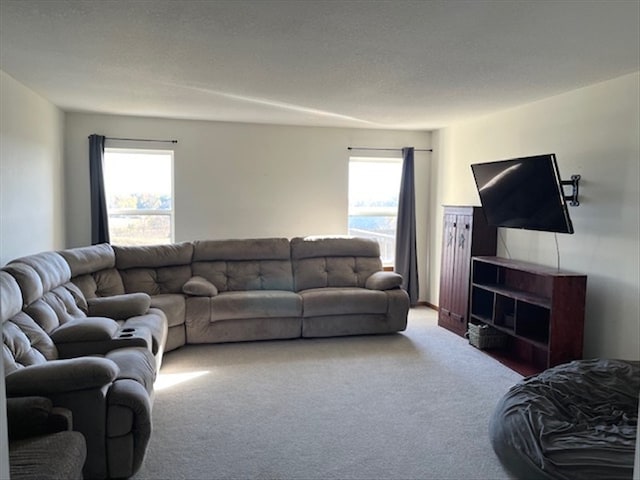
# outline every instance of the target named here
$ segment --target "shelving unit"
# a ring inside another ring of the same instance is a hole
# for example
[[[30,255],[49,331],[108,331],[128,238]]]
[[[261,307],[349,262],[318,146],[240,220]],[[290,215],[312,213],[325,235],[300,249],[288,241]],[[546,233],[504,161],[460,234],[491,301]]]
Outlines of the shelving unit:
[[[507,335],[508,339],[505,349],[486,351],[525,376],[536,373],[550,367],[582,357],[586,284],[586,276],[526,262],[510,260],[498,257],[479,256],[472,259],[470,321],[487,324]]]

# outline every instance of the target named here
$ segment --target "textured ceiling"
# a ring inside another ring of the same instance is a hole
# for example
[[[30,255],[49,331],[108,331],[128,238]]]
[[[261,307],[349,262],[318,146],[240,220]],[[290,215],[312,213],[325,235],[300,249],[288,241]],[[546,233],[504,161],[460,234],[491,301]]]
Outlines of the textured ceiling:
[[[632,0],[483,1],[283,0],[226,1],[208,0],[106,0],[102,1],[0,0],[0,69],[65,110],[179,118],[286,124],[375,128],[433,129],[461,120],[526,103],[640,70],[640,1]]]

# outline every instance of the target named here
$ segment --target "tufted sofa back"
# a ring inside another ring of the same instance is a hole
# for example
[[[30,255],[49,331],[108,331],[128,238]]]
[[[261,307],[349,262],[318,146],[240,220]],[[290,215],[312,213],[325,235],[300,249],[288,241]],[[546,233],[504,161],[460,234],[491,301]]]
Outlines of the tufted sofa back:
[[[295,284],[295,291],[317,288],[330,287],[364,287],[367,279],[370,275],[382,269],[380,255],[379,244],[374,240],[362,238],[330,237],[317,238],[311,237],[296,237],[291,240],[291,254]]]
[[[80,290],[70,281],[71,273],[69,266],[63,257],[55,252],[44,252],[18,259],[11,262],[2,269],[14,277],[21,291],[23,303],[22,310],[30,317],[48,334],[61,325],[78,318],[86,318],[86,312],[80,307],[86,307],[86,300]]]
[[[191,263],[193,252],[193,244],[188,242],[174,244],[147,246],[132,246],[128,247],[114,246],[115,260],[115,267],[119,270],[126,293],[141,292],[151,295],[182,293],[182,286],[192,276]]]
[[[0,322],[2,326],[3,346],[3,362],[5,375],[27,366],[41,364],[49,360],[54,360],[58,358],[58,352],[50,337],[26,312],[22,311],[23,303],[23,295],[15,278],[3,269],[0,273]]]
[[[115,267],[116,262],[114,250],[108,243],[84,247],[64,250],[58,252],[68,263],[71,273],[71,280],[82,292],[86,299],[91,298],[125,294],[124,286],[121,275]]]
[[[264,238],[260,239],[220,240],[194,241],[194,252],[192,268],[194,275],[201,276],[205,278],[215,285],[220,292],[231,291],[262,290],[286,290],[291,291],[293,287],[293,279],[290,258],[289,240],[285,238]]]

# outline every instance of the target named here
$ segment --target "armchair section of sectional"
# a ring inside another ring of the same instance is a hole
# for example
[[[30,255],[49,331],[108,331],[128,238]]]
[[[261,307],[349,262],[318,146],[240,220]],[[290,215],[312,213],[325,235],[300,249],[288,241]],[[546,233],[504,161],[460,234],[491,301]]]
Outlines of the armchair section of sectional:
[[[69,408],[73,413],[75,427],[87,440],[87,460],[84,468],[85,476],[99,478],[127,477],[133,474],[141,465],[151,433],[151,407],[153,385],[162,355],[161,345],[166,341],[166,318],[161,311],[154,312],[149,308],[150,298],[143,295],[128,297],[123,292],[109,298],[109,302],[92,302],[71,279],[71,269],[67,260],[58,252],[45,252],[12,261],[1,270],[3,350],[7,396],[40,395],[51,399],[54,405]]]
[[[154,307],[151,296],[145,292],[127,291],[121,273],[116,267],[116,255],[113,247],[107,243],[91,246],[65,250],[58,252],[68,264],[71,276],[72,289],[76,290],[76,300],[80,308],[89,315],[109,318],[115,321],[119,327],[118,337],[122,342],[135,341],[141,337],[148,338],[150,349],[155,356],[158,370],[161,364],[163,354],[167,348],[169,325],[167,316],[162,309]]]
[[[83,471],[86,478],[115,478],[131,476],[141,465],[151,433],[151,401],[157,366],[152,350],[152,337],[149,330],[140,329],[135,335],[127,336],[127,320],[118,321],[104,316],[88,316],[88,303],[81,290],[72,282],[69,264],[57,252],[46,252],[15,260],[0,270],[0,316],[3,334],[3,358],[7,397],[28,396],[43,396],[50,399],[55,406],[66,408],[72,412],[75,427],[86,439],[87,457]],[[166,322],[166,318],[161,314],[156,316],[157,321]]]

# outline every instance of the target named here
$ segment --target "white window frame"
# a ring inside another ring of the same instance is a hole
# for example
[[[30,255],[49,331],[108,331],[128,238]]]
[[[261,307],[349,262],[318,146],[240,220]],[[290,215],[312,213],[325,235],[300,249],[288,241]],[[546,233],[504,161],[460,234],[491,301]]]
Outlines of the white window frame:
[[[372,207],[352,207],[350,204],[350,199],[349,197],[348,213],[348,217],[354,216],[373,217],[382,216],[395,218],[397,225],[398,207],[384,207],[380,206]],[[369,163],[387,163],[399,165],[401,172],[403,159],[402,157],[389,157],[351,156],[349,159],[349,165],[356,162]],[[383,266],[388,267],[393,267],[395,262],[395,254],[392,262],[384,261],[386,259],[383,259]],[[395,231],[394,238],[394,243],[397,239],[397,231]],[[350,198],[351,193],[349,190],[348,194]],[[398,190],[400,189],[400,185],[398,184]]]
[[[105,155],[110,152],[128,154],[147,154],[170,155],[171,202],[171,210],[161,209],[110,209],[107,205],[107,214],[110,220],[111,215],[150,216],[169,216],[170,222],[170,243],[175,243],[175,203],[174,154],[174,150],[168,149],[147,149],[133,148],[111,147],[105,147],[104,151]]]

